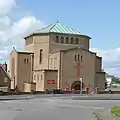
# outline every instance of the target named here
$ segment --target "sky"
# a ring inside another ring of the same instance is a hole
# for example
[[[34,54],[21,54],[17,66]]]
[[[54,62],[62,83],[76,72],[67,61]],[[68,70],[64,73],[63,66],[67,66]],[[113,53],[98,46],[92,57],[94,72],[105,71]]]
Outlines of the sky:
[[[94,0],[50,0],[0,0],[0,62],[2,63],[5,61],[9,62],[9,55],[11,51],[13,46],[16,46],[17,49],[23,50],[24,48],[24,39],[22,38],[28,34],[38,30],[46,25],[53,23],[59,22],[77,30],[81,32],[81,34],[86,34],[92,38],[90,41],[90,50],[97,53],[99,56],[103,57],[103,67],[105,71],[109,73],[120,77],[120,39],[120,13],[119,15],[120,9],[120,1],[118,0],[113,1],[107,0],[98,0],[100,1]]]

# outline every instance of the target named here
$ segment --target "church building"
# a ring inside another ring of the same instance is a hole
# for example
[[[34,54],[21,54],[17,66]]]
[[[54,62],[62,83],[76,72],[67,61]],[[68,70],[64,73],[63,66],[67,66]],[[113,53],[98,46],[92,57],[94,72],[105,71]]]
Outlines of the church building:
[[[10,54],[10,75],[12,79],[11,84],[11,89],[15,89],[16,88],[21,92],[41,91],[45,91],[46,89],[51,90],[55,89],[55,88],[59,89],[63,89],[72,90],[72,89],[79,90],[81,82],[82,82],[82,86],[83,88],[87,87],[92,90],[93,89],[97,87],[102,90],[106,89],[105,88],[105,72],[102,71],[102,58],[96,55],[96,53],[92,52],[89,50],[90,46],[90,40],[91,38],[87,35],[82,34],[78,31],[58,22],[57,23],[49,25],[31,34],[24,38],[25,40],[25,48],[23,52],[17,51],[13,46],[13,50]]]

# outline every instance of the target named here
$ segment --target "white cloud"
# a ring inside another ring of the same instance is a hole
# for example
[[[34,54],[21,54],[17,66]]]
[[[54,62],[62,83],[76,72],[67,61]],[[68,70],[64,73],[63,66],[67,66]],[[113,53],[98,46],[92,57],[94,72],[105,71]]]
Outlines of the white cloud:
[[[39,29],[39,28],[44,26],[44,22],[42,22],[39,20],[34,16],[27,16],[29,15],[22,17],[20,20],[16,21],[12,21],[14,20],[10,17],[10,13],[11,15],[13,11],[17,11],[15,9],[16,4],[16,0],[0,0],[0,62],[7,61],[8,61],[9,57],[9,52],[10,54],[13,45],[14,45],[18,48],[23,48],[24,46],[24,41],[23,36],[27,36],[26,35],[35,31]],[[98,53],[98,55],[103,57],[103,66],[107,72],[120,76],[120,60],[119,62],[120,56],[120,48],[105,50],[101,50],[93,48],[92,47],[92,51],[94,51]]]
[[[9,57],[9,52],[10,54],[13,45],[17,47],[15,48],[23,48],[24,46],[24,41],[23,36],[27,36],[26,35],[31,33],[39,29],[44,26],[44,23],[39,20],[34,16],[25,16],[20,19],[16,21],[13,21],[13,19],[15,19],[10,17],[13,12],[17,10],[15,10],[16,5],[16,1],[18,0],[0,0],[0,62],[7,61],[8,61]],[[20,12],[19,10],[18,13]]]
[[[103,68],[105,68],[105,70],[111,74],[113,74],[120,77],[120,47],[114,49],[110,49],[102,50],[94,48],[90,49],[94,52],[97,52],[98,56],[104,57],[103,58]]]
[[[39,20],[38,20],[33,16],[26,16],[24,17],[20,20],[16,22],[15,22],[12,28],[13,34],[15,36],[19,36],[23,37],[29,33],[31,33],[39,29],[44,26],[44,23]]]
[[[0,0],[0,15],[5,15],[10,13],[10,12],[16,4],[16,0]]]

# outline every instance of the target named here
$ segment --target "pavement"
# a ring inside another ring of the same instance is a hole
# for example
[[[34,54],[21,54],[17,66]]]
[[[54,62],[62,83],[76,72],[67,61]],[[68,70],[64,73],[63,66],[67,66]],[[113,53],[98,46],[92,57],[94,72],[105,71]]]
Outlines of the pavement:
[[[37,94],[39,95],[12,95],[4,96],[0,96],[0,101],[11,100],[25,100],[29,99],[44,98],[58,98],[65,99],[80,100],[120,100],[120,94],[95,94],[91,95],[93,94],[86,95],[82,94],[84,95],[76,94],[55,94],[57,95],[51,94],[47,94],[43,95]]]
[[[76,100],[120,100],[120,94],[96,94],[92,95],[85,95],[79,96],[81,95],[75,96],[71,99]]]
[[[77,100],[74,98],[80,98],[80,95],[26,95],[22,95],[20,96],[0,96],[0,99],[2,99],[2,101],[0,101],[0,120],[79,120],[97,120],[97,119],[93,113],[100,113],[100,111],[109,109],[114,106],[120,105],[120,101],[118,100],[94,100],[77,99]],[[116,98],[118,96],[116,95],[111,95],[112,96],[111,97]],[[106,97],[106,95],[100,95],[102,98]],[[94,97],[98,97],[98,95],[93,95]],[[81,98],[86,96],[82,95]],[[10,97],[10,100],[7,100],[7,98],[9,99]],[[108,115],[107,112],[106,115]],[[120,98],[120,95],[118,95],[119,96]],[[107,96],[109,96],[110,97],[110,95]]]
[[[111,114],[111,109],[102,109],[104,110],[100,109],[102,110],[97,110],[93,113],[94,115],[97,119],[98,120],[120,120],[118,118]]]

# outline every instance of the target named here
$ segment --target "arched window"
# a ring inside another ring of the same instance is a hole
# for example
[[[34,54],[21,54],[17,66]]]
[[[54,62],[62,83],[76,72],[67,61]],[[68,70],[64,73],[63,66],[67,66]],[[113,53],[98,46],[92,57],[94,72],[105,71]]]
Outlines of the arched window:
[[[27,59],[27,65],[28,63],[28,57]]]
[[[26,59],[25,57],[24,62],[26,65]]]
[[[78,53],[78,60],[77,58],[78,62],[80,59],[80,55]]]
[[[73,44],[74,44],[74,38],[72,36],[70,43]]]
[[[64,37],[61,37],[60,42],[60,43],[64,43]]]
[[[81,53],[81,63],[83,60],[83,55]]]
[[[59,36],[56,36],[56,43],[59,43]]]
[[[76,58],[74,58],[76,62],[77,60],[77,55],[73,56]]]
[[[69,44],[69,37],[66,37],[65,43],[68,44]]]
[[[79,39],[77,37],[75,40],[75,44],[79,44]]]
[[[41,73],[41,80],[43,80],[43,75]]]
[[[43,60],[43,51],[44,50],[40,49],[40,57],[39,55],[40,59],[39,57],[39,63],[41,64]]]

